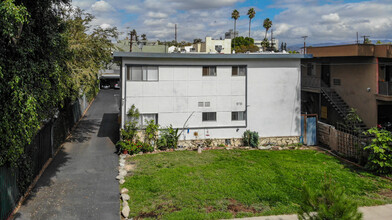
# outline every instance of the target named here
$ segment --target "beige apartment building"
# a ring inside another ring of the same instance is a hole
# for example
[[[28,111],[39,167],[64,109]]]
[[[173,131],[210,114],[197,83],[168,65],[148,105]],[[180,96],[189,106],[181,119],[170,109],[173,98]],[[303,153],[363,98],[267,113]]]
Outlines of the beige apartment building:
[[[307,53],[313,55],[313,59],[302,59],[301,77],[302,81],[301,90],[301,107],[302,112],[318,114],[321,121],[333,124],[343,121],[351,108],[355,108],[358,114],[364,123],[363,127],[373,127],[388,122],[392,122],[392,45],[353,44],[355,45],[344,45],[320,47],[311,47],[307,48]]]

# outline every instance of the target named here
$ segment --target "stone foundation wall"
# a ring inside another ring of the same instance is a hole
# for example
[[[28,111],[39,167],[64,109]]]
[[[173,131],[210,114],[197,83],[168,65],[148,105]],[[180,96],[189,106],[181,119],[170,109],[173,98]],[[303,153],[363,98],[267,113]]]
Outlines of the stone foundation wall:
[[[179,147],[184,148],[196,148],[200,145],[204,147],[216,147],[224,145],[224,146],[233,147],[239,147],[243,146],[243,143],[241,138],[234,138],[230,139],[214,139],[192,140],[179,140],[178,145]],[[259,138],[259,144],[260,146],[264,145],[282,146],[286,146],[295,144],[299,143],[299,138],[298,136],[295,136],[291,137],[265,137]]]
[[[270,145],[281,146],[281,145],[285,146],[289,145],[298,144],[299,142],[299,137],[297,136],[294,136],[290,137],[272,137],[260,138],[259,141],[259,145]]]

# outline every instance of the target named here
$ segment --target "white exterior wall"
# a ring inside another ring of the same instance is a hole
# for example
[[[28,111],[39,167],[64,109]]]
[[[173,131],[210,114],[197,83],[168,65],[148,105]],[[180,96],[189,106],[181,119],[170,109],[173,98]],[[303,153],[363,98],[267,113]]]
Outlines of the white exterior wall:
[[[193,133],[197,131],[200,138],[240,138],[246,129],[258,132],[261,137],[291,136],[300,136],[300,59],[292,59],[212,60],[214,59],[202,60],[193,59],[183,60],[167,59],[155,60],[146,58],[135,60],[124,58],[122,63],[122,73],[126,73],[126,65],[159,65],[159,82],[144,81],[140,82],[130,81],[125,81],[126,74],[122,74],[122,94],[124,98],[122,109],[122,121],[125,117],[125,113],[133,103],[139,109],[140,113],[158,113],[158,123],[164,127],[171,124],[175,127],[182,128],[188,117],[193,113],[186,126],[189,130],[184,130],[181,140],[187,140],[194,139]],[[247,65],[247,77],[241,76],[231,76],[231,65]],[[231,111],[244,111],[247,107],[247,121],[231,121]],[[202,65],[217,65],[217,76],[202,76]],[[217,122],[202,122],[202,111],[209,112],[217,112]],[[203,101],[209,101],[212,106],[200,108],[197,103]]]
[[[205,41],[206,47],[206,51],[203,51],[209,53],[209,52],[214,53],[216,53],[215,46],[221,45],[222,46],[222,50],[221,53],[228,54],[232,53],[231,52],[231,39],[217,40],[212,40],[212,38],[210,37],[206,37],[206,43]]]

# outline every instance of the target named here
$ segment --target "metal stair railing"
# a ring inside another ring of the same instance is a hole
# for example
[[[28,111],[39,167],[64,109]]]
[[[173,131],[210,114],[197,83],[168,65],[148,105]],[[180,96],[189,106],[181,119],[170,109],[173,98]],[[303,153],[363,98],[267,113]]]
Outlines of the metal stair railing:
[[[329,88],[325,87],[322,87],[320,88],[322,92],[331,103],[342,116],[344,117],[348,114],[347,113],[344,109],[342,109],[341,105],[337,104],[337,101],[333,99],[333,94],[334,92],[337,96],[338,95],[335,91]]]

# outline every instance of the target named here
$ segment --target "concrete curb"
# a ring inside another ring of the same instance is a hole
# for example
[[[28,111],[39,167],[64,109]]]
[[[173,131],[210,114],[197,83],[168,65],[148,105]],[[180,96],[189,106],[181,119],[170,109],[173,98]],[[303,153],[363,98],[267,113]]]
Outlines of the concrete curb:
[[[363,220],[371,220],[392,219],[392,204],[389,204],[385,205],[375,206],[363,207],[359,207],[358,210],[363,213]],[[297,220],[298,218],[296,214],[291,214],[293,215],[285,215],[265,216],[256,217],[244,218],[236,218],[236,220]]]

